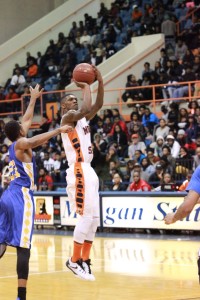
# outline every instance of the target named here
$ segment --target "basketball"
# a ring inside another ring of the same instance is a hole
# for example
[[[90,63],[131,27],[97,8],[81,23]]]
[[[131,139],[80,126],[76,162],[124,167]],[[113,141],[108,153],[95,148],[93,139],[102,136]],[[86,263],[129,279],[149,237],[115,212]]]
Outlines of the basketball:
[[[78,82],[83,82],[88,84],[92,84],[95,80],[95,73],[92,66],[90,64],[86,63],[80,63],[74,68],[73,73],[73,79]]]

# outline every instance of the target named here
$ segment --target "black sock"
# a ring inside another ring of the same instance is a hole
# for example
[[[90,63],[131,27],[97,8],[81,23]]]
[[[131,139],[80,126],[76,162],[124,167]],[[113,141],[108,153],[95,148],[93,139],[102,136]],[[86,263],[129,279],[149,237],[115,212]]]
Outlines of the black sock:
[[[21,300],[26,300],[26,288],[24,287],[18,287],[18,298]]]

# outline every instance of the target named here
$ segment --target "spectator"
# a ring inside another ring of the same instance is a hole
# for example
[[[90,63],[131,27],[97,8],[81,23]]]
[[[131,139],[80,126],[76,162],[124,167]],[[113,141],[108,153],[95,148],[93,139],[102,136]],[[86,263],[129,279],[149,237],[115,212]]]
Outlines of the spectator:
[[[127,136],[125,132],[122,129],[120,125],[116,124],[114,128],[114,132],[112,137],[113,139],[114,145],[115,143],[115,149],[116,147],[118,157],[124,158],[122,157],[127,157],[127,153],[128,145]]]
[[[125,183],[124,185],[121,177],[119,174],[120,173],[116,173],[113,175],[112,184],[111,191],[125,191],[127,189],[125,185]]]
[[[155,167],[155,172],[150,175],[149,180],[150,181],[148,181],[151,186],[155,188],[159,186],[161,181],[163,178],[164,170],[161,164],[157,164]]]
[[[168,135],[166,139],[166,142],[169,147],[170,147],[171,151],[171,153],[172,157],[177,158],[178,158],[179,153],[180,149],[180,144],[176,141],[174,136],[172,135]]]
[[[149,178],[151,174],[152,175],[155,171],[155,166],[151,164],[151,163],[147,157],[144,157],[141,162],[141,178],[147,182],[149,182]]]
[[[188,48],[185,44],[181,39],[178,39],[175,47],[175,56],[177,60],[183,60],[184,56],[186,55]],[[191,61],[190,62],[191,64]]]
[[[196,149],[195,154],[193,158],[193,172],[200,164],[200,147],[199,145]]]
[[[192,170],[193,164],[193,157],[189,154],[188,150],[184,147],[181,147],[180,150],[178,158],[176,160],[176,174],[180,174],[184,176],[188,173],[189,170]]]
[[[159,186],[152,190],[155,191],[175,191],[176,189],[176,185],[173,179],[172,180],[172,175],[169,173],[165,172],[163,175],[163,177],[160,182],[160,186]]]
[[[41,191],[45,191],[49,190],[49,191],[53,190],[53,178],[49,175],[48,171],[44,168],[41,168],[39,171],[38,186],[38,190]]]
[[[51,158],[49,153],[47,152],[45,152],[44,155],[43,165],[46,170],[50,172],[53,171],[54,171],[54,159]]]
[[[193,172],[194,171],[189,170],[186,176],[186,181],[185,179],[181,185],[180,185],[178,190],[181,191],[186,191],[187,189],[187,187],[191,179]]]
[[[170,128],[168,127],[170,126],[167,126],[166,120],[162,118],[159,121],[159,126],[155,126],[155,128],[154,137],[156,141],[158,136],[162,136],[164,140],[166,138],[169,133]]]
[[[143,126],[148,128],[151,133],[153,133],[154,126],[157,124],[158,124],[159,120],[157,116],[153,113],[151,112],[149,108],[145,108],[145,112],[142,118],[142,124]]]
[[[141,177],[140,172],[136,171],[134,171],[133,174],[133,181],[130,185],[128,189],[128,190],[133,191],[151,191],[151,187],[145,180],[141,179]]]
[[[36,63],[32,60],[30,60],[29,63],[27,72],[27,76],[30,76],[28,77],[33,78],[37,76],[38,74],[38,67]]]
[[[150,148],[154,149],[154,155],[158,157],[161,157],[162,155],[162,148],[164,144],[164,140],[163,135],[162,137],[161,135],[157,137],[156,142],[152,142],[154,143],[150,144]]]
[[[181,145],[179,146],[184,147],[186,144],[186,135],[184,130],[183,129],[179,129],[177,133],[177,142]]]
[[[12,76],[10,84],[12,86],[15,88],[15,92],[18,94],[22,94],[23,93],[24,85],[26,81],[24,75],[22,75],[21,70],[20,68],[16,68],[15,70],[15,74]]]
[[[195,115],[189,114],[188,117],[188,123],[187,127],[185,131],[187,136],[187,139],[191,140],[195,140],[197,137],[197,129],[198,129],[196,120],[194,116]]]
[[[128,148],[128,156],[131,160],[134,159],[135,153],[136,150],[140,150],[143,154],[146,154],[146,146],[144,142],[143,141],[139,141],[139,135],[137,134],[133,134],[131,137],[131,143]]]

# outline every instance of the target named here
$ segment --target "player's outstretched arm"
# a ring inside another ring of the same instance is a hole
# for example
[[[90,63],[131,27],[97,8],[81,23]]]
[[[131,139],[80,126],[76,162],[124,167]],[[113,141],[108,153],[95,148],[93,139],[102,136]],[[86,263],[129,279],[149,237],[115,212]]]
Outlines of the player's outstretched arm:
[[[190,214],[194,207],[198,202],[199,198],[199,194],[196,192],[192,190],[190,190],[188,194],[185,198],[184,201],[179,207],[175,213],[170,213],[166,215],[164,219],[166,225],[167,224],[171,224],[186,217]]]
[[[40,86],[38,84],[34,87],[36,88],[32,88],[30,85],[30,93],[31,95],[29,104],[23,117],[21,123],[26,134],[27,134],[30,127],[32,123],[34,110],[36,101],[40,96],[43,91],[43,89],[39,90],[40,88]]]
[[[15,146],[15,150],[23,150],[35,148],[41,145],[53,137],[61,133],[66,133],[72,131],[73,129],[71,126],[65,125],[52,131],[37,135],[31,138],[21,138],[18,140],[17,141]]]
[[[93,118],[101,108],[103,106],[104,92],[103,79],[101,74],[99,70],[94,66],[93,66],[96,76],[96,78],[98,82],[98,88],[96,100],[94,104],[92,106],[90,112],[89,112],[86,117],[88,121],[89,120]]]

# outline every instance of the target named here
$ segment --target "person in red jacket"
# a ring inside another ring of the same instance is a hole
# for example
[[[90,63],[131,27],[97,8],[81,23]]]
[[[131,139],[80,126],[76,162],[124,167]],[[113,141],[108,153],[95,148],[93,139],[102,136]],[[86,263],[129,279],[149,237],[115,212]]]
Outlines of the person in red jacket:
[[[151,191],[151,186],[144,180],[140,178],[140,172],[136,171],[134,171],[133,174],[133,182],[130,184],[129,189],[131,191]]]

